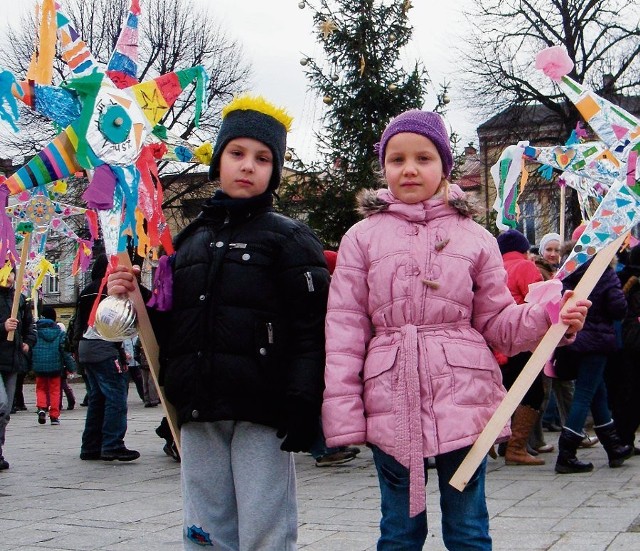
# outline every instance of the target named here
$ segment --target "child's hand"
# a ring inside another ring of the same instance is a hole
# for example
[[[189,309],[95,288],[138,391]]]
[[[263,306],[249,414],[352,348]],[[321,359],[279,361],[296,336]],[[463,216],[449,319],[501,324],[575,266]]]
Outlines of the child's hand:
[[[109,276],[107,282],[107,291],[109,295],[113,295],[128,296],[129,293],[134,291],[136,287],[136,281],[140,272],[140,268],[134,265],[132,269],[119,265],[115,269]]]
[[[17,329],[18,325],[18,319],[14,318],[8,318],[4,323],[4,327],[6,332],[14,331]]]
[[[588,310],[592,303],[586,299],[576,301],[576,303],[565,311],[561,313],[560,320],[568,326],[565,337],[568,341],[573,341],[577,332],[583,328]],[[561,309],[563,308],[568,299],[572,297],[575,291],[569,290],[564,293],[561,304]]]

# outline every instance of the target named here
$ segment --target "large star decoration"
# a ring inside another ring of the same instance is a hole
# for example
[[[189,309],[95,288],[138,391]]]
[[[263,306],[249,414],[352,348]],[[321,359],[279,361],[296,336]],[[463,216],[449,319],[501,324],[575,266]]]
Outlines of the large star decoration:
[[[171,73],[137,84],[135,76],[136,63],[120,63],[133,50],[122,43],[131,39],[133,27],[137,32],[137,16],[139,12],[137,0],[133,0],[130,13],[107,71],[102,69],[65,15],[57,10],[56,17],[61,55],[73,76],[60,86],[24,84],[14,87],[14,94],[40,113],[51,117],[53,109],[50,103],[41,101],[48,98],[59,99],[60,117],[68,123],[62,132],[1,186],[0,192],[13,195],[36,186],[64,178],[84,169],[92,182],[84,196],[89,206],[100,208],[100,220],[106,224],[108,220],[121,226],[117,239],[111,231],[105,238],[106,251],[111,254],[124,250],[126,233],[135,236],[136,222],[135,212],[138,201],[138,186],[141,176],[138,164],[146,140],[186,86],[194,80],[197,84],[197,96],[202,99],[207,76],[201,66]],[[199,102],[196,107],[196,122],[202,106]],[[119,88],[110,75],[114,77],[123,88]],[[126,71],[127,67],[133,67],[133,73]],[[152,213],[146,211],[145,216],[151,217]]]
[[[609,190],[604,197],[574,248],[556,275],[558,279],[564,278],[593,257],[600,250],[640,222],[640,164],[638,158],[640,151],[640,120],[620,107],[599,96],[566,76],[573,66],[563,47],[553,47],[539,53],[535,65],[556,82],[601,140],[562,146],[532,147],[525,143],[518,145],[525,158],[586,179],[592,189],[599,185],[609,186]],[[519,162],[516,157],[512,157],[511,162]]]

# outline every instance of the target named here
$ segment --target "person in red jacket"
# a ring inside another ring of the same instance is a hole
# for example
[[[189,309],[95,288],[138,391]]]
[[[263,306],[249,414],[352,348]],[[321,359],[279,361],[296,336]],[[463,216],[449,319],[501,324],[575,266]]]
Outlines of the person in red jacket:
[[[539,374],[514,413],[511,426],[512,434],[506,446],[505,455],[505,464],[510,465],[542,465],[546,462],[542,458],[529,453],[527,446],[530,434],[540,415],[540,411],[544,396],[543,380]],[[528,253],[530,246],[529,242],[524,235],[516,230],[509,230],[498,235],[497,239],[503,262],[508,278],[508,287],[517,304],[523,304],[529,289],[530,284],[543,281],[543,277],[535,264],[529,257]],[[531,352],[522,352],[508,359],[507,363],[502,366],[503,384],[508,390],[512,386],[531,356]]]

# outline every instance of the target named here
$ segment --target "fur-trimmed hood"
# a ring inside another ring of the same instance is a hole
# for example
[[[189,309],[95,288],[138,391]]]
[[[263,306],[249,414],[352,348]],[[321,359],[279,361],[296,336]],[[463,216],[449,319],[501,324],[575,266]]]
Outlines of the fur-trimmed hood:
[[[365,189],[359,192],[357,196],[357,212],[364,218],[387,210],[392,203],[400,203],[387,188],[377,190],[373,189]],[[470,218],[474,216],[478,211],[477,207],[456,184],[448,184],[448,205],[461,215]],[[426,204],[435,204],[444,201],[441,195],[423,202]]]

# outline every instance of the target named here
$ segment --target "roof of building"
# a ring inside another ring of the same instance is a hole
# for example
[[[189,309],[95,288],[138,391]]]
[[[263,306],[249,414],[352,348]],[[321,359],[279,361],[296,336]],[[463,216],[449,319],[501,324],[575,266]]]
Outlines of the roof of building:
[[[490,133],[495,130],[509,128],[513,128],[514,125],[525,128],[548,126],[556,126],[561,123],[558,113],[541,104],[534,104],[523,106],[511,106],[492,117],[480,125],[477,129],[479,135]],[[640,114],[640,96],[627,96],[617,95],[609,99],[614,103],[629,112],[635,114]]]

